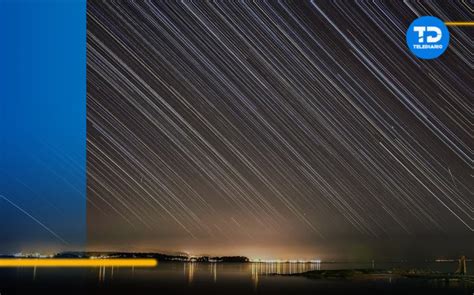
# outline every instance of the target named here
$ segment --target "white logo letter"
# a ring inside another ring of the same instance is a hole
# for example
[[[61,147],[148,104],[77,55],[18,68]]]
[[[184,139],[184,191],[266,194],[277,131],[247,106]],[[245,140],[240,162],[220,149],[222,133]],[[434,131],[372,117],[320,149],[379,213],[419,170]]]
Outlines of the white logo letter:
[[[422,26],[414,26],[413,29],[416,32],[418,32],[418,36],[419,38],[418,42],[421,43],[423,43],[423,35],[426,27]]]
[[[437,27],[432,26],[428,26],[427,29],[428,32],[435,32],[436,34],[436,36],[435,37],[429,36],[427,36],[427,42],[430,43],[434,43],[438,42],[441,38],[442,37],[442,33],[440,29]]]

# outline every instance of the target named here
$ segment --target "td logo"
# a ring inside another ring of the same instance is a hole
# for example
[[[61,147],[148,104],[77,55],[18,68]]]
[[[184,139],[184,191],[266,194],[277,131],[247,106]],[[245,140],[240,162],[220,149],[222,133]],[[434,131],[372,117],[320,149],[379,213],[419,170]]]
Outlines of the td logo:
[[[449,42],[449,32],[443,21],[435,17],[429,16],[423,16],[413,21],[406,32],[406,40],[408,47],[413,54],[419,58],[424,59],[433,59],[439,57],[447,49]]]

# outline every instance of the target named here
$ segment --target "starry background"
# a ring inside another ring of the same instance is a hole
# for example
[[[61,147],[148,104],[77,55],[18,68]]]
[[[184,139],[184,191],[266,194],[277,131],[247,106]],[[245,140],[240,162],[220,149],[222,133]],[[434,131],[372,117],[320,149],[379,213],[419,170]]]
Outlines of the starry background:
[[[473,30],[468,27],[450,27],[451,41],[447,51],[436,60],[419,60],[407,50],[404,34],[412,20],[423,15],[434,15],[445,21],[469,20],[473,10],[472,4],[465,1],[346,2],[342,1],[259,1],[255,2],[179,1],[133,3],[89,1],[87,9],[87,152],[88,242],[90,248],[107,250],[184,251],[195,254],[239,254],[251,257],[306,258],[329,258],[404,257],[472,255],[473,234],[472,161],[472,57],[469,45]]]

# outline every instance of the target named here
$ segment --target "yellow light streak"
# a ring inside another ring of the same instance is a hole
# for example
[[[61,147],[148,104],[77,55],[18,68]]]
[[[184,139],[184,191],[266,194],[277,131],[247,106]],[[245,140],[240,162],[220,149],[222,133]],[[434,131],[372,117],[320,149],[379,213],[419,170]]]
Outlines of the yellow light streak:
[[[27,259],[8,258],[4,259],[0,259],[0,268],[9,267],[61,267],[81,268],[86,267],[155,267],[158,263],[156,259],[64,259],[60,258],[56,259]]]
[[[468,21],[466,22],[445,22],[445,25],[448,26],[474,26],[474,22],[470,22]]]

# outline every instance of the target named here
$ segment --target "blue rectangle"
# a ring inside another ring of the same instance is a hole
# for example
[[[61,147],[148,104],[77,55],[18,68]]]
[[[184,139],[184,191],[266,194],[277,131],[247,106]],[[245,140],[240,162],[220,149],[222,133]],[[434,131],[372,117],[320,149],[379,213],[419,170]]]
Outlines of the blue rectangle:
[[[84,245],[86,234],[86,24],[86,1],[0,1],[0,221],[0,253],[19,251],[51,251],[80,248]]]

